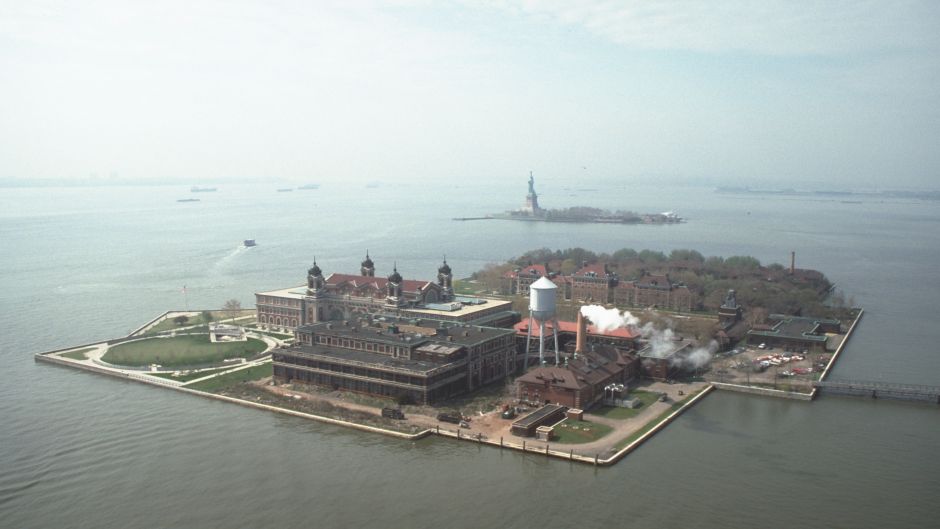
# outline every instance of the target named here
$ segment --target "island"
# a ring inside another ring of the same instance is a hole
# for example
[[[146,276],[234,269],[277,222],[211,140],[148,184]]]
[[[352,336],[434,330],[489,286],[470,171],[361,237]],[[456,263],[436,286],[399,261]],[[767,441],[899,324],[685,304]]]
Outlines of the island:
[[[673,224],[685,221],[674,212],[652,213],[639,214],[631,211],[613,211],[587,206],[576,206],[558,209],[547,209],[540,207],[534,185],[534,177],[530,171],[528,183],[528,192],[526,196],[525,204],[521,209],[488,215],[484,217],[460,217],[452,219],[461,221],[496,219],[535,222],[601,223],[606,224]]]
[[[256,293],[255,310],[243,310],[236,299],[217,311],[167,311],[124,337],[36,354],[35,359],[251,407],[412,440],[434,435],[601,466],[614,464],[716,389],[811,401],[862,315],[819,271],[796,269],[792,253],[790,267],[763,265],[751,257],[706,258],[692,249],[669,253],[625,249],[608,255],[577,248],[564,250],[536,249],[502,264],[493,264],[459,281],[445,258],[433,279],[405,279],[395,265],[387,276],[376,275],[376,264],[367,252],[358,273],[324,272],[314,260],[303,284]]]

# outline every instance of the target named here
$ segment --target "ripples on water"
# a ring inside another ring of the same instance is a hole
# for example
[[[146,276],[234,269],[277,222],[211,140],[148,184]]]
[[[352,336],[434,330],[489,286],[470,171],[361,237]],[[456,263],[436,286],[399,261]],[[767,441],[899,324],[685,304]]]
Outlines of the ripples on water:
[[[395,259],[407,277],[432,277],[442,253],[461,275],[530,248],[580,246],[608,252],[624,246],[660,249],[695,247],[706,254],[752,254],[766,261],[786,261],[790,247],[798,251],[798,264],[822,269],[868,310],[835,376],[936,383],[940,357],[934,353],[938,335],[932,316],[939,283],[940,217],[936,203],[869,204],[861,217],[858,206],[766,199],[759,204],[702,190],[671,190],[667,205],[659,188],[606,193],[597,206],[641,210],[677,209],[692,220],[681,226],[649,227],[455,223],[448,218],[518,207],[516,197],[492,197],[485,189],[463,189],[457,198],[447,190],[328,190],[337,200],[302,193],[282,194],[252,186],[230,186],[196,204],[176,205],[181,189],[12,190],[0,199],[0,232],[11,251],[3,257],[0,362],[6,376],[0,388],[0,527],[528,527],[673,526],[712,527],[926,527],[940,514],[935,499],[940,489],[940,461],[935,455],[940,429],[936,406],[828,397],[811,404],[715,393],[618,466],[600,469],[447,440],[399,441],[182,395],[146,386],[32,362],[31,353],[120,335],[168,308],[182,308],[181,285],[186,284],[191,308],[215,307],[234,296],[250,307],[253,291],[301,283],[313,254],[325,271],[354,271],[367,247],[384,274]],[[344,205],[355,199],[365,214],[350,217]],[[465,196],[485,197],[498,202],[467,206]],[[243,238],[257,238],[259,247],[235,250]],[[398,222],[404,203],[410,206],[408,221]]]

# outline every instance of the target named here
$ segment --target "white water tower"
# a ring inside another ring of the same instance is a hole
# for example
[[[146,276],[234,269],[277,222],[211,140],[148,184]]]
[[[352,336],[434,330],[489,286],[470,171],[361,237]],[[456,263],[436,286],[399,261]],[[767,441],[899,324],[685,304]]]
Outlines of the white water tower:
[[[530,285],[530,309],[525,356],[525,368],[528,368],[528,355],[532,338],[532,330],[534,323],[538,323],[539,329],[538,337],[539,341],[539,357],[541,365],[545,364],[544,354],[546,337],[545,332],[546,323],[552,323],[551,330],[554,340],[555,364],[559,364],[558,331],[558,323],[556,315],[556,304],[557,286],[550,280],[544,276]]]

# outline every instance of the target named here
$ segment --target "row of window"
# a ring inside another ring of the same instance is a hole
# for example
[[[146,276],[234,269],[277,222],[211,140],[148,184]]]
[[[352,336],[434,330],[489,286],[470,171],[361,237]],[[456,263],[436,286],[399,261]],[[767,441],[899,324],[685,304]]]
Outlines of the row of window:
[[[259,323],[263,325],[269,325],[289,327],[298,327],[298,322],[297,318],[293,318],[274,316],[267,316],[263,314],[259,316]]]
[[[355,340],[327,335],[318,334],[316,337],[316,343],[326,346],[331,346],[357,350],[387,354],[397,357],[401,357],[410,358],[410,348],[406,347],[395,346],[367,341]]]
[[[382,381],[386,381],[417,386],[427,386],[454,375],[458,372],[459,368],[452,369],[442,373],[438,373],[430,377],[426,377],[386,371],[360,366],[355,366],[335,363],[323,360],[293,356],[276,352],[273,356],[274,361],[299,366],[342,374],[352,375]]]
[[[263,296],[259,295],[257,298],[257,303],[259,304],[280,305],[299,308],[301,305],[301,300],[297,299],[275,297],[273,296]]]

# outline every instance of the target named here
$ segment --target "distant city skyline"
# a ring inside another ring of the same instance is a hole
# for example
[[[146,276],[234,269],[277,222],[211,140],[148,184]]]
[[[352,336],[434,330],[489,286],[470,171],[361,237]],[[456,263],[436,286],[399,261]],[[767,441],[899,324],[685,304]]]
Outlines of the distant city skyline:
[[[712,2],[367,1],[363,2],[103,2],[24,1],[0,9],[0,181],[175,181],[197,183],[235,180],[332,183],[450,181],[523,182],[532,170],[538,182],[622,180],[779,188],[882,189],[938,187],[940,117],[940,3],[926,1]]]

